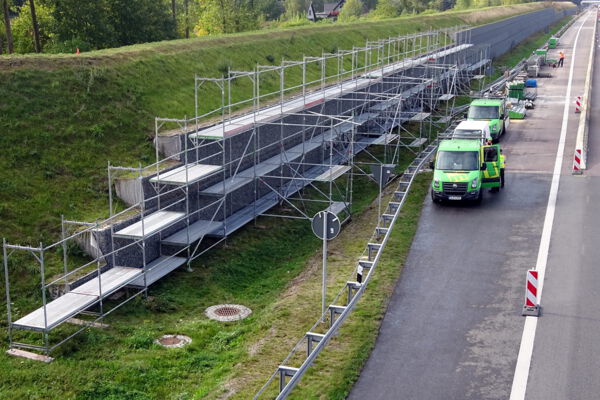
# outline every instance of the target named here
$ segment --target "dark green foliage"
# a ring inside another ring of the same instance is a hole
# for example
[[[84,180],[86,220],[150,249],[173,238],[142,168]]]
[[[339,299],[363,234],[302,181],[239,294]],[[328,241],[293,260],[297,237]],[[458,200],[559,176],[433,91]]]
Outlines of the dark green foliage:
[[[164,1],[160,0],[108,0],[110,7],[110,15],[116,36],[115,39],[121,45],[149,42],[171,39],[176,38],[175,24],[171,16],[164,5]]]
[[[164,1],[160,0],[99,0],[91,1],[69,0],[51,0],[54,6],[55,30],[59,42],[67,43],[67,48],[69,42],[75,42],[80,44],[82,49],[116,47],[131,44],[172,39],[176,37],[175,24]]]

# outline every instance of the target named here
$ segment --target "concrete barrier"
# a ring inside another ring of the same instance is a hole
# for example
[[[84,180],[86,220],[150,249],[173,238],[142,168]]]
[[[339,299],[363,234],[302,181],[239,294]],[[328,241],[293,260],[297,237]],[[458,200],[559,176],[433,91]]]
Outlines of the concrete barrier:
[[[591,46],[587,72],[584,86],[583,97],[583,108],[580,116],[575,148],[572,173],[577,175],[582,173],[586,168],[588,145],[588,138],[590,111],[591,107],[590,107],[592,83],[594,64],[596,38],[597,22],[597,17],[594,15],[594,22]]]

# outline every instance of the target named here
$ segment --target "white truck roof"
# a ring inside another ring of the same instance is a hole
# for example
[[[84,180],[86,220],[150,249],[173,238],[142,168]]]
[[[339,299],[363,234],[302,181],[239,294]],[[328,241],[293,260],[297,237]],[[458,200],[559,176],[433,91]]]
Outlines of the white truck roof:
[[[489,121],[466,121],[466,120],[459,123],[455,129],[454,134],[461,133],[462,137],[464,134],[473,133],[474,138],[475,137],[481,138],[481,133],[483,133],[485,138],[491,141],[492,139],[489,127]],[[472,132],[474,131],[479,131],[479,133]]]

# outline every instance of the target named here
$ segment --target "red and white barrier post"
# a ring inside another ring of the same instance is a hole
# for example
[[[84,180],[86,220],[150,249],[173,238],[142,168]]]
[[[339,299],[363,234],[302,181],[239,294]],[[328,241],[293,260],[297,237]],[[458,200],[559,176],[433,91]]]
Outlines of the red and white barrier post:
[[[581,113],[582,109],[582,98],[581,96],[577,96],[575,102],[575,113]]]
[[[582,150],[580,149],[575,149],[574,157],[573,162],[573,167],[572,174],[581,174],[582,172],[581,168],[582,158]]]
[[[538,302],[538,270],[527,270],[526,288],[525,303],[523,307],[522,314],[524,316],[533,316],[538,317],[540,313],[540,306]]]

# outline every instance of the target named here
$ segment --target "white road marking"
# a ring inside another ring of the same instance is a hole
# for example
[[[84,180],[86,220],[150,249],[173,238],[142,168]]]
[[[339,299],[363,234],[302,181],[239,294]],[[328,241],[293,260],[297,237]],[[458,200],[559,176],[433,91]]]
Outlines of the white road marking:
[[[551,237],[563,159],[569,115],[572,80],[575,63],[571,63],[565,97],[565,103],[561,130],[550,191],[536,265],[536,269],[539,273],[538,302],[541,302],[545,273],[549,251],[549,245]],[[526,317],[511,391],[510,400],[524,400],[527,387],[538,317]],[[573,46],[572,60],[576,59],[577,43],[582,29],[590,14],[588,12],[578,29]]]

